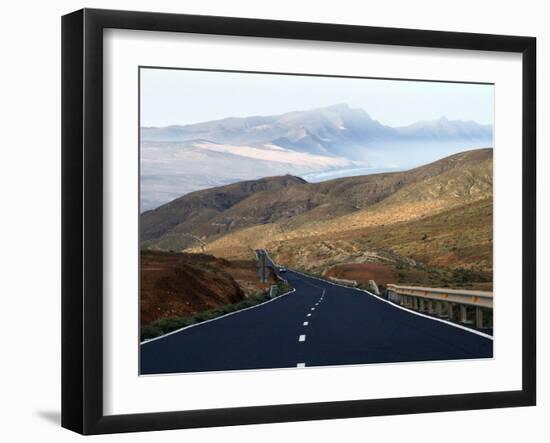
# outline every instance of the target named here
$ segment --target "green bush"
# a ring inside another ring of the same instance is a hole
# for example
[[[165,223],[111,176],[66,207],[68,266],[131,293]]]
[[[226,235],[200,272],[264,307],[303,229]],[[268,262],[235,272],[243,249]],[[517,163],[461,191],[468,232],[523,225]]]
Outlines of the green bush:
[[[282,294],[289,292],[292,288],[289,284],[281,280],[279,280],[277,281],[278,293],[279,295]]]
[[[158,336],[162,335],[162,330],[155,326],[151,324],[145,326],[141,328],[141,341],[157,337]]]
[[[157,321],[152,324],[162,331],[172,331],[186,326],[191,324],[188,319],[182,318],[165,318]]]

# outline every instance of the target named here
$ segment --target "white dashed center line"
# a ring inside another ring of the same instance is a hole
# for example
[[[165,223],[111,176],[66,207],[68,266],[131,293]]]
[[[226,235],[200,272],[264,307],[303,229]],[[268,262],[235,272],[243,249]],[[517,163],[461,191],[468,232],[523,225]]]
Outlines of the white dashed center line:
[[[319,304],[323,301],[325,293],[325,292],[324,288],[321,296],[315,304],[315,306],[319,306]],[[305,342],[306,340],[306,336],[305,334],[301,334],[300,336],[299,334],[298,341],[301,342]],[[297,367],[299,368],[306,367],[306,364],[303,362],[299,363],[297,363]],[[304,321],[302,326],[307,326],[309,325],[309,321]],[[307,313],[307,317],[311,317],[313,313],[309,312],[311,313]],[[311,307],[310,309],[311,311],[315,311],[316,307]]]

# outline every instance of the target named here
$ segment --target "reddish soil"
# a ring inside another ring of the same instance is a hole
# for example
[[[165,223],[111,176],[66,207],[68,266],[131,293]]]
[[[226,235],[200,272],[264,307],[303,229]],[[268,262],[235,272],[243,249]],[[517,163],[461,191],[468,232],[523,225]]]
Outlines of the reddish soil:
[[[203,254],[189,254],[149,251],[142,251],[141,256],[140,297],[140,324],[143,326],[161,318],[178,317],[190,315],[203,311],[238,302],[252,293],[257,293],[265,289],[270,285],[259,283],[256,273],[255,261],[230,261]]]
[[[326,277],[332,277],[355,281],[366,284],[372,279],[378,284],[385,285],[396,282],[395,272],[391,266],[378,263],[364,263],[362,264],[347,264],[337,265],[330,268],[324,273]]]

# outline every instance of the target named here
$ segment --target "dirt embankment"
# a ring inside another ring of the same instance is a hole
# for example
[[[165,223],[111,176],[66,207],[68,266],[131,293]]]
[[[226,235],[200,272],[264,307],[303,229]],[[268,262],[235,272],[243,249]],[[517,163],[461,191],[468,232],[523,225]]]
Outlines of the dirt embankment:
[[[326,270],[324,274],[327,277],[333,277],[341,279],[351,280],[366,284],[371,280],[375,281],[379,284],[385,285],[396,281],[395,273],[393,267],[391,266],[379,263],[352,263],[348,264],[336,265]]]
[[[161,318],[180,317],[190,315],[229,304],[237,303],[252,294],[258,293],[266,289],[271,282],[262,285],[258,280],[254,260],[229,261],[204,254],[192,254],[151,251],[141,251],[140,299],[140,324],[143,326]]]

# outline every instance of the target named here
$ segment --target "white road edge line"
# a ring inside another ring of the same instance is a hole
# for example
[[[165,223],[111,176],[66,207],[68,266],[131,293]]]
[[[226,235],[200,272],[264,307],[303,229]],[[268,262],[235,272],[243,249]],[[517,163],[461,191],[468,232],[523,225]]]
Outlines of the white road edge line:
[[[343,285],[332,282],[308,275],[298,271],[294,270],[290,270],[290,271],[304,276],[305,277],[319,280],[332,285],[346,288],[366,293],[371,296],[381,301],[386,303],[395,308],[403,310],[412,314],[455,327],[471,333],[494,341],[494,337],[490,335],[446,320],[437,318],[415,311],[409,309],[395,304],[366,290]]]
[[[190,328],[195,327],[227,317],[236,314],[262,306],[274,301],[278,300],[296,291],[294,287],[292,290],[266,301],[259,304],[225,314],[221,316],[198,323],[192,324],[170,332],[160,336],[140,342],[140,345],[142,345],[161,339],[170,335],[178,333],[182,331]]]
[[[308,321],[304,321],[306,322],[303,322],[303,326],[308,326],[309,322]]]
[[[307,335],[303,334],[299,336],[298,341],[300,342],[304,342],[306,340],[306,336]]]
[[[306,367],[305,363],[297,363],[297,368],[301,368]]]

